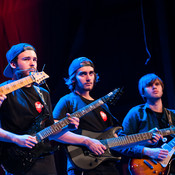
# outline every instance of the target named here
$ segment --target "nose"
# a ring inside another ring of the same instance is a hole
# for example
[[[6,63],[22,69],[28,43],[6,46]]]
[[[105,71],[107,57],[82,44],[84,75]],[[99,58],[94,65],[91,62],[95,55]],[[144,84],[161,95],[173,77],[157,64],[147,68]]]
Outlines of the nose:
[[[86,80],[90,80],[91,76],[92,75],[88,74],[87,73]]]
[[[157,87],[154,83],[152,87],[153,87],[153,89],[157,88]]]
[[[34,66],[35,64],[35,62],[32,58],[30,61],[30,66]]]

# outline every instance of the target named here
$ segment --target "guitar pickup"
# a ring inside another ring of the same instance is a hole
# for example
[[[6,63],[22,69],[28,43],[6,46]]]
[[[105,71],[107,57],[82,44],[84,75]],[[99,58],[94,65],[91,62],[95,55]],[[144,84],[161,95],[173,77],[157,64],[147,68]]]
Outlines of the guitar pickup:
[[[144,163],[151,169],[153,169],[153,166],[146,160],[144,160]]]

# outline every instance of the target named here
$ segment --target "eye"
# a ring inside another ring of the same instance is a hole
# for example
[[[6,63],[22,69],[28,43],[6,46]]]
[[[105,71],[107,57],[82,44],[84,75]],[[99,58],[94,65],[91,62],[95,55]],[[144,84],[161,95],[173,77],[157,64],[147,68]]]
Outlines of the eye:
[[[37,58],[36,57],[32,59],[34,60],[32,61],[36,61],[37,63]]]
[[[93,75],[94,75],[94,71],[92,71],[88,74]]]
[[[158,82],[156,82],[155,85],[158,86],[161,84]]]
[[[151,82],[147,84],[146,87],[151,87],[153,84]]]
[[[79,72],[79,75],[82,76],[86,75],[88,73],[84,72]]]
[[[30,60],[30,57],[23,57],[23,60],[28,61],[26,60]]]

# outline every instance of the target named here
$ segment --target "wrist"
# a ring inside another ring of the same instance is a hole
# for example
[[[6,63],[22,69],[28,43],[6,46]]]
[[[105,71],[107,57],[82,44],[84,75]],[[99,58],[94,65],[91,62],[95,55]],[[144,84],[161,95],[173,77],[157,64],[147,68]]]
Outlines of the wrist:
[[[17,135],[15,134],[10,134],[9,139],[12,143],[17,143]]]
[[[85,137],[82,142],[82,145],[87,146],[89,146],[91,143],[90,138],[86,137]]]
[[[144,147],[142,152],[144,156],[150,156],[150,148],[146,147]]]

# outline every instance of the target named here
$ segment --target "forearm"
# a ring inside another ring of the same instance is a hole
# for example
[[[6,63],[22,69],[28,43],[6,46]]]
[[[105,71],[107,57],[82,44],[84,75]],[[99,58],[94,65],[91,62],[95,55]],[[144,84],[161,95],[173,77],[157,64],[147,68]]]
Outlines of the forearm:
[[[86,146],[87,148],[93,152],[98,155],[103,154],[105,149],[106,149],[105,145],[104,145],[98,140],[91,138],[90,138],[86,136],[76,134],[69,131],[67,132],[66,132],[60,135],[58,134],[59,135],[54,135],[54,137],[52,139],[56,141],[69,144],[76,145]]]
[[[143,156],[143,150],[144,146],[136,145],[138,146],[127,146],[129,147],[125,146],[122,146],[118,148],[115,148],[113,149],[119,152],[123,155],[130,157],[138,158],[142,158]]]
[[[90,138],[88,138],[88,137],[76,134],[69,131],[61,135],[55,135],[53,139],[52,137],[53,140],[63,143],[69,144],[82,145],[88,145],[88,141],[89,143]]]
[[[16,137],[17,135],[12,133],[8,131],[6,131],[1,128],[0,129],[0,141],[9,142],[15,142]]]

